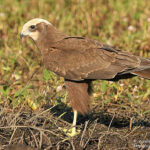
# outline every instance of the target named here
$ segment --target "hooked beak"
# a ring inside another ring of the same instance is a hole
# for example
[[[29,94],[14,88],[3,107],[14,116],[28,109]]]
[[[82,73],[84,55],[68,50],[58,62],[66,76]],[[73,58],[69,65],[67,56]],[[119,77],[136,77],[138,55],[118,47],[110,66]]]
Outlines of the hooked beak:
[[[24,36],[24,34],[22,32],[20,35],[21,40]]]

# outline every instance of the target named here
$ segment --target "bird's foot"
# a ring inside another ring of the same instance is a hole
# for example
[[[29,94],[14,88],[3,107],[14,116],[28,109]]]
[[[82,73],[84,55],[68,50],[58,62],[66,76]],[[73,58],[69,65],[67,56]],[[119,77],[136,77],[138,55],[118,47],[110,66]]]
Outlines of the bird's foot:
[[[65,129],[59,128],[62,130],[63,130],[64,133],[69,137],[73,137],[79,134],[80,134],[80,130],[78,129],[75,128],[77,127],[72,127],[69,129],[63,128]]]
[[[67,136],[72,137],[76,136],[76,135],[80,134],[80,130],[75,128],[76,127],[71,127],[73,128],[67,129],[62,130],[65,132]]]

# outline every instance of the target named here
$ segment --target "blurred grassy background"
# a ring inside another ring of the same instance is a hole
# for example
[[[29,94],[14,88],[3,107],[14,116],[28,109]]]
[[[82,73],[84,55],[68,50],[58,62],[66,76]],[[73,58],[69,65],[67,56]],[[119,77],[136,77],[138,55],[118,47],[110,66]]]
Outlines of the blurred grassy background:
[[[63,87],[64,83],[62,78],[57,77],[43,68],[40,54],[33,42],[30,40],[22,44],[19,35],[22,27],[25,22],[33,18],[38,17],[48,20],[61,31],[73,36],[82,36],[100,41],[117,47],[125,51],[128,51],[136,55],[141,55],[139,56],[150,58],[150,1],[134,0],[90,0],[38,0],[28,0],[24,1],[20,0],[0,0],[0,78],[0,104],[11,109],[25,106],[34,109],[40,108],[44,104],[56,105],[58,104],[65,103],[68,107],[70,104],[66,92]],[[107,111],[114,112],[114,109],[121,113],[127,112],[136,113],[142,117],[150,112],[150,81],[142,78],[135,77],[135,78],[120,81],[116,83],[105,81],[96,81],[93,83],[94,91],[93,97],[94,97],[93,105],[96,109],[93,111],[98,111],[107,107]]]

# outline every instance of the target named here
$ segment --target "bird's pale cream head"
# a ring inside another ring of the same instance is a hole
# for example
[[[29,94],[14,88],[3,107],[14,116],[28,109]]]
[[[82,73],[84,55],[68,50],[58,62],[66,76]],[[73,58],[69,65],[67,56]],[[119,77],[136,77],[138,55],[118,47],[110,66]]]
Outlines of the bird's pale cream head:
[[[35,42],[38,38],[39,36],[39,31],[37,26],[41,23],[46,23],[44,24],[53,25],[51,23],[46,20],[38,18],[34,18],[36,19],[32,19],[23,25],[23,28],[21,32],[21,36],[20,34],[21,37],[27,36],[31,37]]]

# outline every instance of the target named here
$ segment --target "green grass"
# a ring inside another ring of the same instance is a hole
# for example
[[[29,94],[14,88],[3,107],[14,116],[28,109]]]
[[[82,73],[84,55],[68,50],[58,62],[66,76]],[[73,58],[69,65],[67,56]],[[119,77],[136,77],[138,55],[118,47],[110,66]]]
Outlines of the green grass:
[[[8,0],[0,0],[0,77],[0,103],[12,109],[18,107],[24,103],[28,106],[36,109],[48,101],[52,106],[62,102],[70,106],[70,104],[66,95],[66,91],[63,90],[59,92],[56,91],[57,87],[64,84],[63,79],[56,77],[53,73],[47,74],[49,73],[43,69],[40,54],[33,42],[29,40],[25,43],[21,43],[19,36],[19,34],[24,23],[30,19],[37,17],[43,18],[48,20],[61,31],[73,36],[82,36],[94,39],[112,45],[139,56],[150,58],[150,5],[150,1],[132,0],[122,0],[118,1],[114,0],[92,0],[88,1],[84,0],[63,0],[65,1],[53,0],[30,0],[22,1],[16,0],[12,1]],[[149,97],[150,89],[150,81],[136,77],[132,79],[123,80],[116,83],[112,83],[105,81],[95,81],[93,84],[95,96],[93,103],[93,107],[99,106],[100,107],[115,106],[119,109],[126,109],[124,111],[135,112],[141,115],[148,114],[150,107]]]

